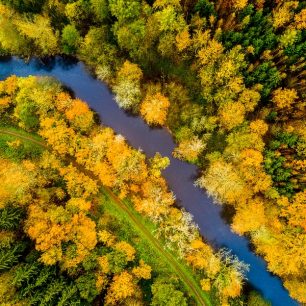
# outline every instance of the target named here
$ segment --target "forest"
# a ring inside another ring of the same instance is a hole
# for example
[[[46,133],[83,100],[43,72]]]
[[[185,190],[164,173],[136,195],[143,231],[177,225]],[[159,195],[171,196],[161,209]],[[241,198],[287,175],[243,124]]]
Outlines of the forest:
[[[190,215],[186,212],[175,207],[175,199],[160,172],[168,166],[168,159],[158,154],[148,161],[143,153],[130,147],[121,135],[116,135],[110,128],[101,126],[95,122],[95,115],[84,101],[71,97],[55,79],[44,77],[19,78],[12,76],[0,82],[1,107],[0,134],[1,161],[0,214],[0,281],[0,298],[7,305],[189,305],[203,301],[206,305],[239,305],[244,302],[248,305],[269,305],[255,292],[245,295],[243,291],[245,266],[225,250],[215,251],[203,241]],[[169,252],[157,249],[148,234],[144,237],[145,230],[140,229],[127,222],[127,217],[134,219],[129,214],[121,215],[131,204],[145,223],[151,222],[155,235]],[[177,260],[178,267],[171,267],[171,260]],[[121,199],[128,199],[127,204]],[[195,296],[200,290],[200,297]]]
[[[249,238],[256,253],[264,257],[271,272],[279,276],[292,297],[302,303],[306,303],[306,158],[305,94],[306,14],[306,1],[268,0],[125,0],[0,0],[0,54],[25,57],[73,56],[85,62],[102,82],[106,82],[114,93],[119,106],[134,114],[140,115],[152,127],[165,126],[170,130],[177,144],[172,156],[197,165],[202,171],[195,182],[212,196],[217,204],[229,211],[232,231]],[[161,173],[169,161],[158,154],[150,161],[141,153],[133,149],[118,135],[108,128],[97,126],[94,114],[84,102],[70,97],[56,82],[42,78],[19,79],[13,76],[2,83],[0,103],[1,125],[5,131],[30,133],[38,143],[41,138],[52,151],[40,146],[30,146],[8,133],[1,139],[2,181],[8,182],[1,187],[1,217],[2,255],[11,254],[3,270],[1,285],[15,283],[14,287],[1,289],[9,304],[16,296],[20,301],[38,298],[30,294],[40,271],[46,284],[55,275],[61,275],[62,285],[49,299],[69,296],[76,303],[92,303],[98,295],[108,304],[150,303],[154,305],[190,305],[192,299],[180,281],[163,277],[164,273],[155,270],[157,265],[141,259],[143,255],[131,241],[120,240],[124,230],[116,228],[117,221],[106,211],[96,211],[99,201],[108,202],[109,198],[100,194],[102,185],[114,191],[119,198],[129,200],[138,213],[150,219],[157,226],[169,249],[178,252],[202,288],[217,305],[266,304],[255,292],[246,298],[242,293],[243,273],[242,264],[222,253],[213,251],[200,237],[188,214],[176,208],[174,197]],[[106,263],[112,268],[102,270],[100,262],[112,260],[119,251],[120,265]],[[116,290],[124,288],[123,283],[133,287],[128,289],[130,296]],[[33,274],[19,280],[23,273],[33,266]],[[18,170],[18,181],[10,179],[9,172]],[[80,240],[85,226],[86,232],[86,246]],[[169,296],[164,292],[172,292],[175,300],[164,302]],[[7,229],[6,220],[16,220]],[[89,286],[88,278],[96,287]]]

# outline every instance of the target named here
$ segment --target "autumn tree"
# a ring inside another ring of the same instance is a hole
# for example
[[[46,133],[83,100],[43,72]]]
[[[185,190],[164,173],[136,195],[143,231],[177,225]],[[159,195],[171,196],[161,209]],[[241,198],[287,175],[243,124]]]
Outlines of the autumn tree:
[[[233,165],[222,160],[215,160],[210,166],[207,171],[203,176],[198,179],[197,184],[202,187],[205,187],[209,193],[221,202],[225,202],[230,204],[234,204],[237,202],[243,202],[249,197],[251,193],[248,189],[246,184],[236,171]]]
[[[297,93],[295,89],[283,89],[279,88],[273,92],[273,96],[272,100],[275,104],[278,109],[288,108],[292,107],[291,106],[295,101],[298,98]]]
[[[42,55],[55,54],[58,49],[58,35],[53,30],[51,26],[50,21],[47,17],[39,16],[35,16],[33,22],[28,21],[24,20],[17,20],[15,24],[18,30],[23,35],[27,38],[32,40]]]
[[[138,104],[140,103],[141,97],[141,93],[140,82],[142,78],[142,72],[140,68],[135,64],[130,63],[129,61],[125,61],[125,62],[117,74],[117,83],[114,87],[114,91],[116,95],[116,100],[120,107],[127,109],[133,109],[137,108]]]
[[[95,246],[97,242],[95,227],[95,223],[86,216],[82,210],[88,210],[90,206],[85,206],[84,200],[80,199],[78,203],[76,201],[73,205],[77,207],[81,207],[81,212],[73,214],[61,206],[50,205],[48,209],[32,204],[29,208],[29,215],[26,226],[26,231],[30,237],[32,239],[36,241],[36,249],[42,252],[41,259],[44,264],[48,265],[52,265],[59,261],[66,268],[73,267],[82,261]],[[73,243],[63,250],[62,244],[69,242]]]
[[[17,54],[30,54],[30,46],[29,42],[17,29],[14,23],[14,19],[18,18],[17,14],[9,8],[3,5],[0,5],[1,18],[0,19],[0,43],[1,47],[8,52],[11,52]]]
[[[138,289],[134,279],[133,278],[132,274],[126,271],[123,271],[122,273],[115,275],[105,298],[105,301],[106,305],[117,305],[117,303],[122,302],[127,298],[132,297],[135,295]]]
[[[74,131],[72,128],[68,127],[64,120],[60,119],[59,121],[54,118],[44,118],[40,123],[40,129],[39,133],[46,139],[48,144],[53,147],[55,151],[56,151],[60,154],[64,155],[67,153],[72,153],[73,149],[71,146],[76,136]]]
[[[190,162],[196,162],[198,159],[199,155],[203,152],[206,147],[206,144],[200,139],[196,136],[195,135],[192,139],[188,139],[184,140],[179,143],[178,147],[175,148],[173,152],[173,156],[180,159],[186,160]]]
[[[239,207],[237,209],[235,216],[233,220],[232,227],[237,233],[242,234],[251,231],[255,231],[266,224],[266,219],[264,207],[263,200],[259,198],[250,199],[245,206]]]
[[[140,2],[136,0],[130,0],[126,1],[118,0],[110,0],[109,3],[109,7],[112,14],[114,16],[118,19],[119,22],[122,22],[126,20],[133,19],[139,16],[141,8]]]
[[[148,124],[153,125],[162,125],[166,122],[167,111],[170,105],[170,101],[166,97],[159,93],[158,93],[153,96],[148,95],[142,103],[140,107],[140,112],[141,114],[147,122]]]
[[[156,279],[152,286],[153,299],[152,297],[152,305],[174,305],[187,306],[187,300],[183,293],[176,288],[175,284],[174,284],[163,279]]]

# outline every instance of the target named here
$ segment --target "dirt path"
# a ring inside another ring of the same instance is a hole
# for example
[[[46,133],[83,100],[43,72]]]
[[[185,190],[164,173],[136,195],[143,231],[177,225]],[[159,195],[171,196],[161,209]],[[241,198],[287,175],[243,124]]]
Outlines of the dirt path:
[[[124,211],[129,217],[131,222],[147,239],[162,257],[164,257],[168,264],[170,265],[180,278],[183,283],[189,288],[189,291],[193,296],[197,302],[198,305],[204,306],[212,306],[211,302],[208,295],[200,288],[199,284],[182,269],[177,261],[170,252],[167,251],[159,242],[156,238],[137,218],[132,212],[130,207],[129,207],[120,199],[114,194],[110,188],[103,186],[102,187],[110,197],[115,205],[116,204],[118,208]],[[37,140],[33,137],[24,135],[15,131],[7,130],[3,128],[0,128],[0,134],[4,134],[13,136],[17,138],[26,140],[32,142],[45,148],[49,149],[45,142]],[[85,170],[85,174],[90,176],[96,180],[98,179],[91,171]],[[77,164],[78,168],[82,168],[83,167]]]

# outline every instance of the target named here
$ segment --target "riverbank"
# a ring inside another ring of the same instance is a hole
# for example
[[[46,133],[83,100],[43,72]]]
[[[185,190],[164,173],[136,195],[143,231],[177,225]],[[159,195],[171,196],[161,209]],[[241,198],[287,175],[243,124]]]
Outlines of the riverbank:
[[[8,62],[2,71],[2,78],[6,75],[14,73],[23,76],[34,74],[51,75],[62,81],[75,92],[76,96],[86,100],[101,116],[103,123],[112,127],[118,133],[124,135],[133,146],[142,148],[149,157],[154,155],[157,150],[163,155],[167,156],[171,159],[170,167],[164,172],[170,186],[177,196],[178,203],[184,207],[193,214],[203,236],[216,247],[227,247],[242,260],[250,265],[250,271],[247,276],[251,284],[257,289],[264,293],[265,297],[271,299],[274,305],[280,305],[284,301],[289,305],[294,305],[294,301],[289,298],[279,279],[266,272],[266,266],[263,260],[250,251],[247,239],[233,234],[220,216],[221,209],[209,200],[200,189],[194,187],[193,183],[194,177],[197,173],[196,167],[172,158],[174,144],[172,139],[165,129],[151,129],[139,118],[129,116],[117,107],[106,87],[86,73],[85,65],[79,64],[70,64],[58,59],[53,66],[44,66],[32,60],[28,66],[20,60],[15,59]]]
[[[101,186],[101,195],[108,199],[106,202],[104,201],[102,209],[113,215],[119,220],[127,223],[126,227],[131,229],[125,233],[128,241],[132,239],[138,239],[136,246],[136,250],[140,253],[145,262],[151,265],[156,272],[169,273],[174,273],[178,275],[183,283],[187,292],[193,297],[198,305],[204,305],[209,306],[213,305],[208,294],[203,291],[194,279],[194,272],[176,256],[168,250],[163,240],[164,239],[157,239],[153,234],[157,227],[151,222],[137,213],[127,201],[124,202],[120,199],[108,188]],[[44,141],[37,135],[30,134],[22,130],[19,130],[13,127],[5,128],[0,126],[0,141],[10,141],[20,140],[37,145],[44,149],[48,149],[48,147]],[[9,138],[4,138],[5,135],[12,136]]]

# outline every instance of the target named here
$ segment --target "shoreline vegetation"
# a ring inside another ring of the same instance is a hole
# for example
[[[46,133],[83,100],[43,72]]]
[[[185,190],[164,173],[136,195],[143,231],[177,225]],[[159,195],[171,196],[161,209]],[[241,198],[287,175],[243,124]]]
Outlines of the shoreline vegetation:
[[[137,248],[124,241],[116,242],[116,230],[110,233],[106,219],[111,217],[116,202],[119,218],[124,219],[120,214],[125,213],[144,244],[147,239],[162,261],[166,260],[180,279],[159,286],[170,286],[174,296],[164,296],[165,302],[173,297],[173,305],[191,305],[193,299],[197,305],[226,305],[230,300],[238,302],[243,283],[243,265],[226,251],[215,252],[202,240],[189,214],[174,207],[174,198],[160,172],[168,165],[168,159],[156,154],[154,158],[147,161],[144,155],[128,146],[121,135],[115,135],[110,128],[98,126],[94,121],[94,114],[83,101],[71,98],[54,79],[43,77],[19,78],[12,76],[0,83],[1,95],[1,117],[0,138],[3,169],[1,175],[5,183],[1,188],[1,216],[4,224],[6,215],[15,210],[23,210],[23,228],[18,228],[19,233],[2,229],[3,237],[15,236],[4,247],[4,251],[13,249],[20,236],[31,241],[32,246],[28,255],[35,253],[33,265],[56,266],[63,273],[71,277],[85,278],[84,269],[88,272],[85,276],[95,281],[96,287],[85,289],[92,291],[89,296],[77,285],[81,298],[90,303],[106,288],[109,281],[101,287],[96,284],[100,279],[114,277],[106,294],[105,303],[111,305],[120,301],[129,305],[131,299],[141,301],[141,292],[136,285],[142,277],[133,279],[131,274],[138,275],[138,269],[145,274],[144,279],[150,279],[152,270],[156,280],[165,275],[165,271],[155,271],[155,264],[151,267],[140,258],[140,266],[131,269],[129,262],[134,260]],[[12,279],[18,277],[15,273],[27,265],[19,256],[15,255],[2,262],[1,270],[6,272],[1,277]],[[4,290],[3,298],[8,298],[7,303],[21,297],[20,303],[35,303],[37,296],[33,297],[30,288],[23,288],[25,282],[16,282],[14,289],[19,294],[11,296]],[[111,247],[126,255],[125,262],[107,262],[116,258],[115,254],[99,256]],[[124,294],[117,286],[118,277],[130,277],[132,286]],[[107,199],[100,205],[99,190],[103,184]],[[153,306],[155,297],[162,293],[153,281]],[[33,146],[27,146],[27,141],[43,147],[40,151]],[[87,271],[86,264],[93,264]],[[69,226],[75,219],[76,225]],[[10,177],[11,170],[15,176]]]
[[[178,145],[172,155],[197,165],[204,171],[196,183],[205,189],[219,203],[231,207],[235,212],[231,220],[232,228],[238,234],[248,236],[257,253],[263,256],[267,262],[269,271],[281,277],[291,296],[302,303],[306,303],[306,256],[304,249],[306,239],[305,188],[306,183],[305,156],[306,138],[305,129],[305,103],[306,1],[233,0],[229,1],[215,0],[184,1],[172,0],[141,1],[135,0],[20,1],[0,0],[0,53],[26,57],[62,54],[75,56],[94,69],[97,77],[107,83],[115,94],[119,106],[142,116],[147,123],[153,126],[168,126]]]

